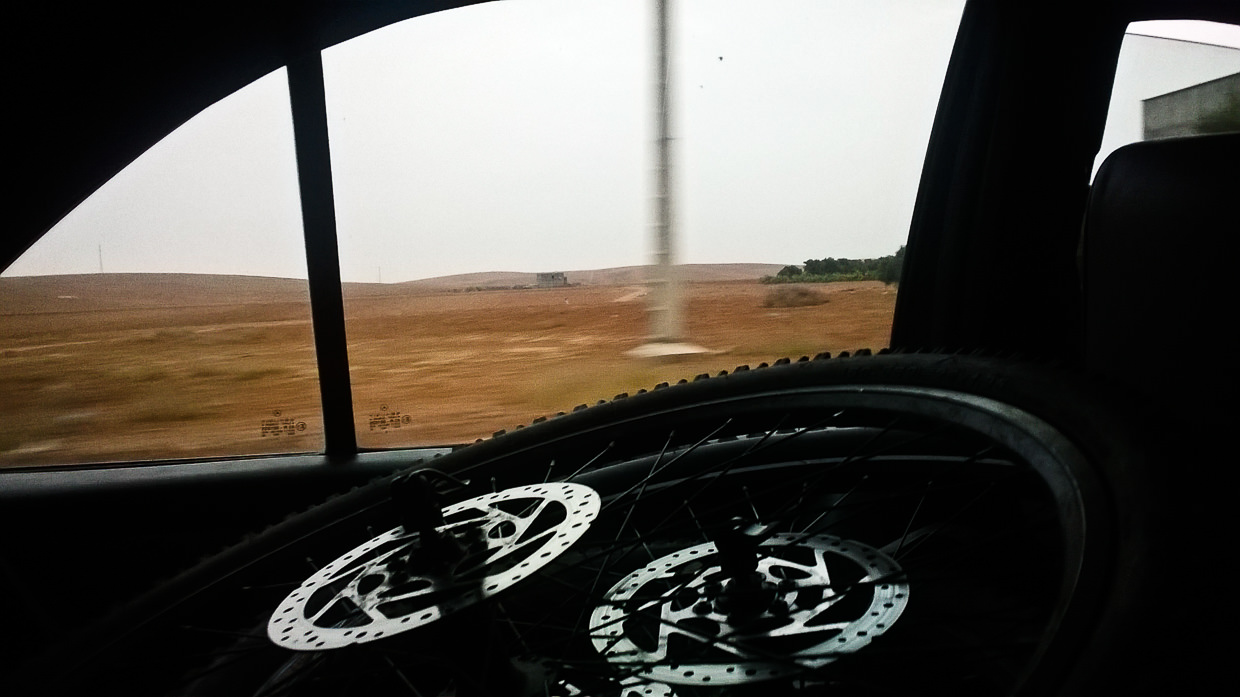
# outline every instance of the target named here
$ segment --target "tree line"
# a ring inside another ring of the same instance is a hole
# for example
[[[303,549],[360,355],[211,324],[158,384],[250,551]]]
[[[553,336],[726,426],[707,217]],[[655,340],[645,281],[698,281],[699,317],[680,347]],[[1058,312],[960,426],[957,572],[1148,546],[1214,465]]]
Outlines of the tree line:
[[[807,259],[802,266],[792,265],[785,266],[774,276],[766,276],[761,279],[763,283],[824,282],[877,280],[888,284],[899,283],[905,250],[903,244],[893,255],[872,259],[849,259],[843,258]]]

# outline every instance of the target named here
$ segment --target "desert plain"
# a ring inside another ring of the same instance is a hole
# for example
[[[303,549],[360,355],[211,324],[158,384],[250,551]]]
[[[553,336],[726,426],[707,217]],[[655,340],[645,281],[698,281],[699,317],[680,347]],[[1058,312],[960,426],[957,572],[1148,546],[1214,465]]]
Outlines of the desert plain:
[[[462,444],[552,414],[666,382],[803,356],[884,347],[889,339],[897,287],[875,282],[816,284],[809,287],[812,305],[770,306],[776,287],[759,283],[754,269],[700,269],[683,285],[685,338],[704,352],[663,359],[637,358],[628,353],[646,342],[649,333],[646,286],[634,274],[599,273],[563,288],[503,287],[493,279],[478,283],[345,284],[344,292],[355,426],[361,448]],[[153,273],[0,278],[0,466],[67,465],[116,461],[210,458],[322,450],[323,434],[317,371],[305,280]]]

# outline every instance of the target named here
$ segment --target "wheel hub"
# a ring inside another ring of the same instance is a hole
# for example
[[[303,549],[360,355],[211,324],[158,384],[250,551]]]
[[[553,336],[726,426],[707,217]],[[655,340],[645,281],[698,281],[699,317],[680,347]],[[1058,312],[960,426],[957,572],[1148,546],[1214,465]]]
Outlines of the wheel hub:
[[[673,685],[732,685],[786,677],[830,663],[840,655],[857,651],[891,628],[908,603],[908,588],[899,565],[883,552],[858,542],[827,535],[810,535],[774,534],[757,546],[757,569],[745,577],[729,577],[714,541],[690,547],[659,558],[625,577],[608,591],[591,615],[591,636],[595,649],[608,661],[645,680]]]

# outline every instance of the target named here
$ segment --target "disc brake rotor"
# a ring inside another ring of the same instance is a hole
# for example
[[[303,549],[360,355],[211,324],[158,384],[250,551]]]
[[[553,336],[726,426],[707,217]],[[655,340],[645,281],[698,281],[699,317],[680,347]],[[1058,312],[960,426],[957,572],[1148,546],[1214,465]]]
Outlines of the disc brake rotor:
[[[551,483],[513,488],[456,503],[443,509],[444,525],[436,529],[462,552],[459,558],[446,561],[423,550],[419,534],[399,527],[377,536],[325,565],[285,598],[268,621],[268,637],[283,648],[305,651],[332,649],[373,641],[426,625],[506,589],[554,559],[582,536],[599,512],[601,499],[593,489],[579,484]]]
[[[645,680],[672,685],[732,685],[786,677],[828,664],[842,654],[858,651],[891,627],[907,606],[909,594],[900,565],[882,552],[859,542],[826,535],[776,534],[759,545],[757,570],[745,580],[726,577],[714,542],[689,547],[653,561],[625,577],[606,593],[604,602],[591,613],[591,636],[595,649],[617,668]]]

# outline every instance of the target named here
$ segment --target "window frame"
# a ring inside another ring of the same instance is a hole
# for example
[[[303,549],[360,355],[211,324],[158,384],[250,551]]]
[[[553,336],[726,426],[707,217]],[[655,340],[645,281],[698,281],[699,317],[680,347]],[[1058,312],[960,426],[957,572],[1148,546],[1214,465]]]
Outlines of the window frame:
[[[25,64],[52,68],[16,72],[60,79],[65,98],[23,84],[16,90],[19,141],[14,165],[27,179],[15,192],[16,218],[0,239],[0,264],[8,264],[69,210],[158,139],[205,107],[278,67],[317,57],[321,49],[398,21],[465,3],[452,1],[400,0],[378,3],[277,4],[266,9],[227,3],[193,17],[194,29],[172,27],[151,40],[149,5],[108,4],[108,21],[65,28],[70,13],[60,6],[22,7],[49,15],[19,35],[15,54],[34,57]],[[85,627],[106,609],[250,533],[358,483],[448,452],[443,448],[408,448],[369,452],[341,446],[324,453],[148,462],[113,462],[0,470],[0,515],[11,532],[0,547],[0,590],[21,601],[14,608],[23,628],[10,653],[17,662]],[[1019,328],[1017,314],[996,328],[978,327],[977,301],[967,296],[982,279],[967,264],[999,259],[1012,243],[987,237],[973,215],[980,210],[1003,210],[1002,191],[984,188],[988,157],[1008,166],[1022,154],[1014,143],[1038,116],[997,109],[997,96],[1023,66],[1000,60],[1029,54],[998,55],[995,44],[1011,38],[1025,22],[1009,3],[968,0],[929,142],[911,232],[892,344],[912,349],[974,346],[1029,355],[1021,339],[1043,330],[1036,322]],[[1128,5],[1091,3],[1053,8],[1084,17],[1121,14],[1114,37],[1097,26],[1077,27],[1077,39],[1114,40],[1114,55],[1101,48],[1090,55],[1092,64],[1114,64],[1126,22],[1182,11],[1191,18],[1240,23],[1240,5],[1197,0],[1178,6],[1146,0]],[[133,78],[126,70],[146,60],[173,61],[122,83],[99,79],[101,71]],[[1079,107],[1098,121],[1096,138],[1078,134],[1073,156],[1098,148],[1105,112],[1092,114],[1085,103]],[[349,377],[347,364],[319,369],[333,379]],[[103,116],[80,116],[81,104]],[[58,129],[76,130],[60,142]],[[1020,147],[1037,149],[1036,137]],[[46,41],[54,29],[61,41]],[[138,58],[114,60],[122,52]]]
[[[910,233],[905,277],[896,310],[892,344],[899,347],[1016,348],[1041,328],[988,327],[982,336],[958,324],[973,314],[979,275],[948,255],[972,242],[984,248],[980,226],[951,229],[953,219],[992,196],[983,183],[988,173],[960,166],[975,153],[1011,136],[993,130],[993,124],[1013,118],[996,101],[1003,79],[987,67],[1003,62],[1006,37],[990,29],[1018,32],[1027,23],[1015,18],[1055,23],[1076,39],[1106,39],[1115,45],[1091,53],[1093,69],[1085,81],[1095,84],[1107,83],[1127,22],[1144,17],[1099,12],[1091,25],[1071,25],[1043,16],[1036,6],[1022,4],[1003,8],[973,1],[965,7],[930,139]],[[326,441],[322,455],[289,454],[183,460],[74,464],[11,468],[0,471],[0,488],[8,489],[10,481],[46,479],[54,490],[64,487],[73,478],[103,487],[145,478],[181,481],[187,464],[200,469],[204,476],[225,476],[230,472],[301,470],[325,466],[394,467],[445,452],[444,448],[410,447],[374,451],[357,447],[340,275],[321,50],[367,31],[439,10],[473,3],[448,2],[429,7],[420,4],[369,16],[309,41],[305,35],[292,43],[301,45],[286,63],[293,123],[311,299],[311,310]],[[1032,285],[1025,297],[1037,295],[1042,286]],[[1062,307],[1071,307],[1071,299],[1064,297]],[[1102,120],[1094,128],[1101,139]],[[82,478],[83,469],[96,473]]]

